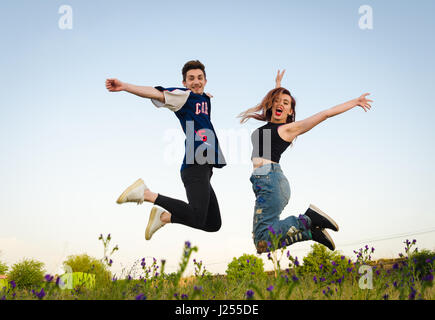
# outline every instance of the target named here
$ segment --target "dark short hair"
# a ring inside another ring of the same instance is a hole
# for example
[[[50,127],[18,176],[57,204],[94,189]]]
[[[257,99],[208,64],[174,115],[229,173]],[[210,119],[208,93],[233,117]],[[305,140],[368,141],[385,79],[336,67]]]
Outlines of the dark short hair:
[[[186,77],[187,73],[189,70],[198,69],[202,70],[204,74],[204,78],[206,78],[205,66],[198,60],[192,60],[185,63],[185,64],[182,69],[183,81],[186,81]]]

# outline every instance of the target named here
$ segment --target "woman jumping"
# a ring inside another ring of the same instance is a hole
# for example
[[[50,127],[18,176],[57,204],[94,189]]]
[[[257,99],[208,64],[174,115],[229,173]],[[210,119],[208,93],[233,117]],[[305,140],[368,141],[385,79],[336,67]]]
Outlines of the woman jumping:
[[[251,159],[253,163],[253,171],[250,179],[256,198],[253,220],[253,238],[258,254],[271,250],[270,245],[271,240],[270,233],[276,233],[280,238],[279,247],[287,246],[300,241],[312,240],[320,243],[332,250],[336,249],[332,239],[325,229],[339,230],[337,223],[314,205],[310,205],[303,215],[293,216],[280,220],[280,215],[290,198],[290,188],[289,183],[282,171],[279,162],[281,155],[292,143],[296,137],[307,132],[320,123],[331,117],[338,115],[358,106],[363,108],[365,112],[371,109],[371,101],[366,98],[369,93],[364,94],[357,98],[318,113],[301,121],[295,121],[295,100],[287,89],[281,87],[281,81],[285,71],[281,72],[278,70],[276,81],[276,88],[268,92],[260,104],[240,114],[242,124],[251,118],[268,122],[254,131],[251,137],[253,145],[253,151]]]

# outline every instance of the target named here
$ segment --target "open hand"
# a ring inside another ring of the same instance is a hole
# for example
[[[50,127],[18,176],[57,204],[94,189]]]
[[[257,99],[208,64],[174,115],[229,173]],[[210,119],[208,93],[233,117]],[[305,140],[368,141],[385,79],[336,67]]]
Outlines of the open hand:
[[[276,88],[282,87],[281,86],[281,81],[283,77],[286,70],[284,69],[280,74],[280,70],[278,70],[277,75],[275,80],[276,82]]]
[[[105,84],[107,89],[108,90],[111,92],[118,92],[124,90],[124,85],[120,80],[113,78],[111,78],[106,80]]]
[[[366,93],[360,96],[360,97],[356,99],[356,106],[359,106],[363,108],[365,112],[366,112],[371,109],[371,105],[370,103],[374,101],[366,98],[371,93]]]

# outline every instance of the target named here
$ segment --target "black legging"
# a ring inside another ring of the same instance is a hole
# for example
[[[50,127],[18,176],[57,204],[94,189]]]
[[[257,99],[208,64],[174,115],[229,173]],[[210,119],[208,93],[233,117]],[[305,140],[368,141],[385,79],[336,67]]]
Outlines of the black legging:
[[[185,168],[181,173],[181,177],[185,187],[188,203],[159,194],[154,203],[167,210],[171,215],[171,222],[181,224],[209,232],[215,232],[219,230],[221,226],[221,219],[219,207],[217,199],[213,189],[210,183],[211,176],[213,175],[213,165],[195,165]]]

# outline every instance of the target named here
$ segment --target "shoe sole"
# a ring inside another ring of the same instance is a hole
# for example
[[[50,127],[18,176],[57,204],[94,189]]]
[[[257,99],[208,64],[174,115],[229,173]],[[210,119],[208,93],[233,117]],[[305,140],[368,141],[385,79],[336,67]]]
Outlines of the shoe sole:
[[[339,227],[337,223],[334,220],[321,210],[319,208],[312,204],[310,204],[309,208],[315,211],[325,218],[331,222],[336,229],[332,231],[339,231]]]
[[[335,244],[328,232],[324,229],[321,230],[322,232],[330,242],[331,243],[333,247],[332,251],[334,251],[336,247],[335,248]]]
[[[157,212],[157,208],[155,207],[153,207],[151,211],[149,219],[145,233],[145,238],[146,240],[150,240],[152,236],[150,233],[151,229],[152,223],[154,220],[156,216]]]
[[[118,198],[116,202],[119,204],[125,203],[127,199],[127,194],[129,193],[135,188],[141,185],[142,184],[144,184],[144,181],[141,179],[139,179],[135,182],[124,191]]]

